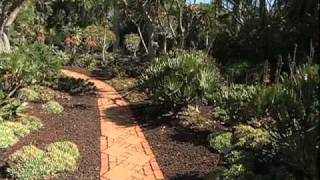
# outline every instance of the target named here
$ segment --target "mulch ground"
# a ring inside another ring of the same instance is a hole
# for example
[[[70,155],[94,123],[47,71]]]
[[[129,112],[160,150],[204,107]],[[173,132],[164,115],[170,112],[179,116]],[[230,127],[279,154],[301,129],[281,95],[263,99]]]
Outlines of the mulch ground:
[[[139,125],[144,129],[144,133],[152,149],[161,168],[167,179],[176,180],[193,180],[202,179],[212,170],[216,168],[221,161],[219,155],[209,151],[207,137],[209,133],[203,132],[198,132],[180,127],[175,119],[171,119],[170,116],[162,116],[167,113],[165,107],[160,107],[155,105],[145,104],[140,104],[132,105],[131,108]]]
[[[75,179],[88,180],[99,179],[100,167],[100,144],[99,140],[100,134],[100,129],[99,112],[96,99],[94,95],[88,95],[84,96],[75,96],[70,100],[57,100],[66,109],[63,113],[58,115],[45,113],[41,111],[41,104],[33,104],[33,107],[29,113],[36,116],[42,120],[44,126],[41,130],[34,132],[30,135],[24,138],[21,138],[19,142],[14,146],[4,150],[0,150],[0,179],[8,178],[7,176],[5,163],[9,155],[23,147],[23,146],[32,144],[40,148],[43,148],[49,144],[60,141],[70,141],[77,144],[81,154],[81,158],[79,162],[79,167],[77,171],[70,173],[61,174],[54,178],[60,180],[64,179],[68,180]]]

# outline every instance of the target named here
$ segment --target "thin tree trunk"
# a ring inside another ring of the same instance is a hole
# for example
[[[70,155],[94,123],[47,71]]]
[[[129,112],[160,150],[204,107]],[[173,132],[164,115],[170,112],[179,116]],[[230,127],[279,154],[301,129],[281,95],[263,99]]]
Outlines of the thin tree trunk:
[[[119,49],[120,39],[120,24],[119,26],[120,20],[120,11],[118,6],[117,1],[114,1],[113,8],[113,31],[116,37],[115,44],[114,42],[113,50],[114,52],[118,50]]]
[[[9,52],[11,48],[10,47],[10,43],[8,38],[6,34],[7,33],[2,32],[2,34],[0,31],[0,53],[3,52]]]
[[[166,54],[167,54],[167,38],[165,34],[163,44],[163,53]]]
[[[7,10],[4,6],[2,9],[0,20],[0,52],[9,51],[10,51],[11,47],[10,48],[10,43],[7,32],[4,30],[9,29],[9,28],[13,23],[20,11],[23,6],[28,0],[18,0],[11,2],[11,6],[7,7]],[[9,5],[8,0],[7,4],[5,1],[5,4]]]
[[[140,25],[135,22],[132,22],[136,25],[138,32],[138,33],[144,48],[146,53],[148,54],[149,53],[148,48],[146,44],[142,34]]]

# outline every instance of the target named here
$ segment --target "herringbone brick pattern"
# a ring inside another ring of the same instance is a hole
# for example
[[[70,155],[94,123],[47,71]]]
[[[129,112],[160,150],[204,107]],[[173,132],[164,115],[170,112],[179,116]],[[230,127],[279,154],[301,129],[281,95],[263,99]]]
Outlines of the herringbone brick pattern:
[[[100,180],[155,180],[164,179],[164,176],[146,139],[141,128],[134,123],[134,118],[127,103],[112,87],[101,81],[93,79],[82,74],[76,73],[71,71],[63,70],[63,73],[68,76],[89,80],[94,83],[98,90],[98,103],[100,115],[101,131],[100,143],[101,161]]]

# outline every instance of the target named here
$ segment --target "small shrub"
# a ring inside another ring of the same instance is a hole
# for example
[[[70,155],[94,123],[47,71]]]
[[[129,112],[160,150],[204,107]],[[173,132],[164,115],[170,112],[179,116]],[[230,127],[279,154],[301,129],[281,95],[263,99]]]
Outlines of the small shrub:
[[[214,118],[222,122],[227,123],[229,122],[230,118],[229,113],[224,109],[218,106],[214,108],[213,109],[212,113]]]
[[[25,116],[21,117],[18,121],[19,122],[22,124],[31,131],[35,131],[38,130],[43,127],[43,125],[40,119],[36,117],[32,116]]]
[[[256,158],[253,152],[241,150],[233,150],[233,151],[226,155],[226,159],[227,163],[232,165],[233,164],[241,164],[245,166],[247,170],[248,169],[252,169],[255,168],[255,162]]]
[[[0,122],[0,148],[6,148],[11,146],[17,143],[20,137],[23,137],[28,135],[33,131],[35,131],[39,129],[43,126],[41,121],[37,118],[32,116],[23,116],[20,118],[15,122],[8,121]]]
[[[18,122],[10,122],[6,121],[8,122],[4,122],[0,124],[0,128],[2,128],[6,129],[6,128],[12,131],[13,131],[14,134],[19,137],[22,137],[27,135],[30,134],[30,129],[22,124]]]
[[[214,109],[217,111],[216,116],[220,119],[229,123],[242,121],[246,121],[251,118],[255,114],[251,107],[251,102],[253,101],[253,97],[258,89],[254,86],[234,84],[229,85],[231,86],[221,86],[218,92],[214,92],[214,93],[208,95],[208,97],[209,101],[217,105],[219,109]]]
[[[209,117],[205,117],[203,113],[199,108],[198,106],[194,106],[188,105],[188,107],[182,109],[177,115],[178,118],[181,125],[184,127],[201,130],[206,130],[211,128],[213,123],[213,120]]]
[[[0,124],[0,149],[9,147],[17,143],[18,142],[18,138],[11,129],[6,128],[8,127],[2,127]]]
[[[22,101],[36,102],[40,101],[40,97],[39,92],[38,94],[35,90],[27,88],[24,88],[20,90],[18,94],[19,99],[24,100]]]
[[[126,47],[129,51],[134,53],[134,56],[136,56],[136,52],[139,50],[139,46],[141,41],[139,36],[136,34],[129,34],[125,36],[125,43]]]
[[[104,48],[108,49],[115,41],[115,37],[116,38],[114,33],[106,27],[102,25],[92,25],[87,27],[77,35],[82,39],[86,39],[86,46],[89,48],[93,48],[95,47],[102,48],[105,42],[106,47]]]
[[[270,139],[271,137],[267,130],[260,129],[256,129],[250,126],[246,125],[240,125],[235,127],[234,137],[235,141],[235,145],[237,146],[251,148],[260,148],[264,146],[269,144],[271,141]]]
[[[1,54],[0,59],[0,83],[6,91],[10,91],[14,89],[18,86],[23,86],[33,84],[46,84],[52,82],[56,78],[63,63],[62,58],[56,55],[54,50],[44,45],[38,45],[34,46],[28,47],[18,49],[11,53],[5,53]]]
[[[70,142],[58,142],[50,145],[46,149],[46,151],[41,150],[34,146],[26,146],[22,148],[22,149],[9,156],[9,163],[8,163],[10,167],[9,171],[12,176],[18,179],[45,179],[58,173],[76,170],[77,166],[77,162],[80,156],[79,150],[76,145]]]
[[[210,146],[211,147],[217,151],[217,152],[221,153],[226,154],[231,151],[233,147],[232,142],[232,133],[230,132],[224,132],[226,133],[217,134],[213,134],[209,136],[209,140]]]
[[[58,114],[62,113],[64,110],[64,108],[57,102],[53,101],[49,101],[49,102],[43,105],[43,109],[47,112],[51,113]]]
[[[79,151],[76,145],[72,143],[68,142],[57,142],[59,143],[54,143],[49,145],[47,148],[47,155],[50,160],[50,166],[55,168],[58,171],[73,171],[77,169],[77,160],[79,159],[80,155]]]
[[[18,99],[5,97],[4,99],[0,99],[0,122],[1,122],[5,120],[11,120],[23,115],[28,107],[28,104],[26,103],[21,103]]]

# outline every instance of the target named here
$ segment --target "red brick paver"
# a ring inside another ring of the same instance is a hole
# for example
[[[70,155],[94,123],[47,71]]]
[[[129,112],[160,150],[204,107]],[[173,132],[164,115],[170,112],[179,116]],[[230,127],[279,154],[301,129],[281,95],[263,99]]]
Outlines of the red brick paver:
[[[100,143],[101,159],[100,180],[160,180],[165,178],[146,139],[141,128],[134,123],[134,118],[127,102],[117,93],[115,89],[102,81],[96,80],[82,74],[63,69],[63,73],[68,76],[88,80],[94,83],[98,90],[98,105],[100,114],[101,132]]]

